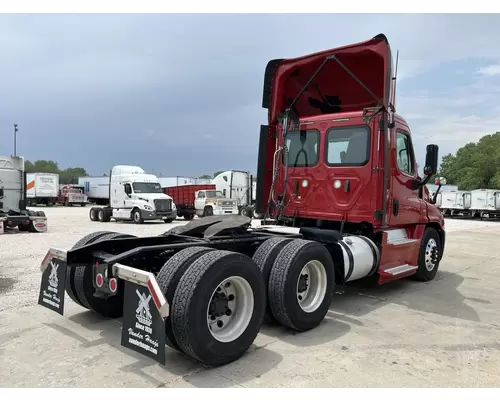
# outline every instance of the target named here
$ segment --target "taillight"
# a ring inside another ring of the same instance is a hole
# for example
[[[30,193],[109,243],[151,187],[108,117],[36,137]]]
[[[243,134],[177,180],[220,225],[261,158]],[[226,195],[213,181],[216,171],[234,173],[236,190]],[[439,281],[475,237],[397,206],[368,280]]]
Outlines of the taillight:
[[[109,288],[113,293],[117,291],[117,279],[115,278],[111,278],[109,281]]]
[[[100,273],[99,272],[96,276],[96,285],[100,288],[102,287],[104,282],[104,278],[102,274]]]

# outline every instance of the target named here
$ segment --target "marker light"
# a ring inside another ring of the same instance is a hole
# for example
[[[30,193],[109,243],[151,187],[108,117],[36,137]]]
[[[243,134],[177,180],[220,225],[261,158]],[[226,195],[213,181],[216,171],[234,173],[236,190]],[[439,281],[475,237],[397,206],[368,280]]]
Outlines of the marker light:
[[[334,183],[334,187],[335,189],[339,189],[341,186],[341,181],[339,180],[335,180]]]
[[[308,182],[305,178],[302,182],[302,186],[303,188],[307,188],[308,186]]]

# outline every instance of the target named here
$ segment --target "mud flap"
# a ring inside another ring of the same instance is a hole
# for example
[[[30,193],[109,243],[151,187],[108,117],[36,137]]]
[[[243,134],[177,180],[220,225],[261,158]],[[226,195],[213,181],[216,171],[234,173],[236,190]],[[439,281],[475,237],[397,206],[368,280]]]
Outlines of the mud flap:
[[[166,340],[165,319],[168,315],[168,305],[152,273],[135,269],[121,264],[114,264],[112,273],[124,281],[124,295],[121,345],[153,359],[161,364],[165,364]]]
[[[57,252],[51,249],[47,254],[42,264],[42,276],[39,294],[38,304],[58,313],[58,314],[63,315],[64,311],[65,287],[67,267],[65,252],[61,252],[58,258]]]
[[[153,297],[148,288],[134,283],[125,281],[124,298],[123,319],[121,341],[121,345],[149,357],[162,364],[165,364],[165,351],[166,346],[165,335],[165,321],[154,304]]]

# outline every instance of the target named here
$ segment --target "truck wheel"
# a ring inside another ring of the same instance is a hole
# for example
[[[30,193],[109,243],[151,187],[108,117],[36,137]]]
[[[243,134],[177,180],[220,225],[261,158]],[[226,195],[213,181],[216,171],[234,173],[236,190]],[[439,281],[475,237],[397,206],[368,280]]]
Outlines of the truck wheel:
[[[81,207],[85,207],[86,205],[86,203],[81,203]]]
[[[210,248],[197,246],[184,249],[178,252],[167,261],[161,269],[156,278],[159,286],[167,301],[170,307],[170,316],[172,313],[172,303],[175,291],[181,278],[189,266],[198,258],[202,255],[213,250]],[[166,342],[168,346],[176,350],[180,350],[172,330],[171,317],[169,317],[165,320],[166,336]]]
[[[213,216],[213,208],[210,206],[206,206],[208,207],[205,207],[203,214],[204,217]]]
[[[89,217],[91,221],[97,221],[97,216],[98,208],[92,207],[89,211]]]
[[[193,220],[194,216],[194,214],[193,214],[188,213],[184,214],[184,219],[188,221],[189,221]]]
[[[78,298],[76,294],[74,282],[74,275],[76,268],[67,267],[66,281],[65,288],[66,292],[71,299],[76,303],[85,308],[87,308]],[[96,241],[102,236],[109,234],[114,233],[109,231],[99,231],[85,236],[78,241],[72,248],[72,250],[77,249],[91,243]]]
[[[328,311],[334,291],[335,276],[332,258],[325,246],[315,241],[296,239],[283,247],[277,256],[270,272],[268,287],[269,302],[272,313],[276,321],[282,325],[300,331],[304,331],[312,329],[321,323]]]
[[[139,209],[135,209],[132,213],[132,218],[134,223],[138,224],[142,224],[144,223],[144,219],[143,219]]]
[[[187,356],[208,366],[219,366],[232,362],[244,354],[253,343],[260,329],[265,311],[265,285],[260,270],[250,258],[240,253],[215,250],[202,255],[190,265],[180,280],[175,292],[172,304],[172,328],[179,347]]]
[[[171,223],[176,219],[174,218],[168,218],[170,219],[165,219],[164,222],[167,223]]]
[[[123,283],[118,279],[118,294],[107,299],[103,299],[94,297],[95,289],[93,283],[93,270],[92,265],[86,265],[84,266],[78,266],[75,268],[74,279],[74,286],[76,295],[84,307],[102,316],[109,318],[118,318],[123,316]],[[97,240],[92,242],[95,243],[107,240],[121,238],[131,238],[136,236],[126,234],[116,233],[111,233],[100,236]]]
[[[253,216],[253,209],[250,207],[243,207],[241,210],[241,215],[247,217],[252,218]]]
[[[37,211],[35,215],[38,216],[42,217],[46,217],[45,213],[42,211]]]
[[[253,256],[253,260],[260,269],[263,275],[266,286],[266,294],[271,269],[278,254],[285,245],[292,241],[290,238],[274,237],[263,242],[257,249]],[[274,319],[269,304],[267,304],[264,321],[269,323],[275,320]]]
[[[105,219],[105,210],[102,208],[98,210],[98,221],[101,222],[106,222]]]
[[[439,267],[439,257],[441,249],[441,241],[438,233],[434,228],[428,227],[424,232],[420,246],[417,271],[413,278],[419,281],[429,281],[434,279]]]

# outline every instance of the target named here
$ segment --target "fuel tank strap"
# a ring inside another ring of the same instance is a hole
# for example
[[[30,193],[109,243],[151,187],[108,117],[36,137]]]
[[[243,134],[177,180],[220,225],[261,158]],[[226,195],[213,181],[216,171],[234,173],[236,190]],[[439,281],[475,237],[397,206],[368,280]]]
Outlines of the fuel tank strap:
[[[354,258],[351,250],[341,239],[338,243],[346,252],[348,256],[349,262],[349,267],[347,275],[345,275],[344,282],[347,282],[351,275],[352,275],[354,268]],[[345,269],[345,264],[344,267]]]

